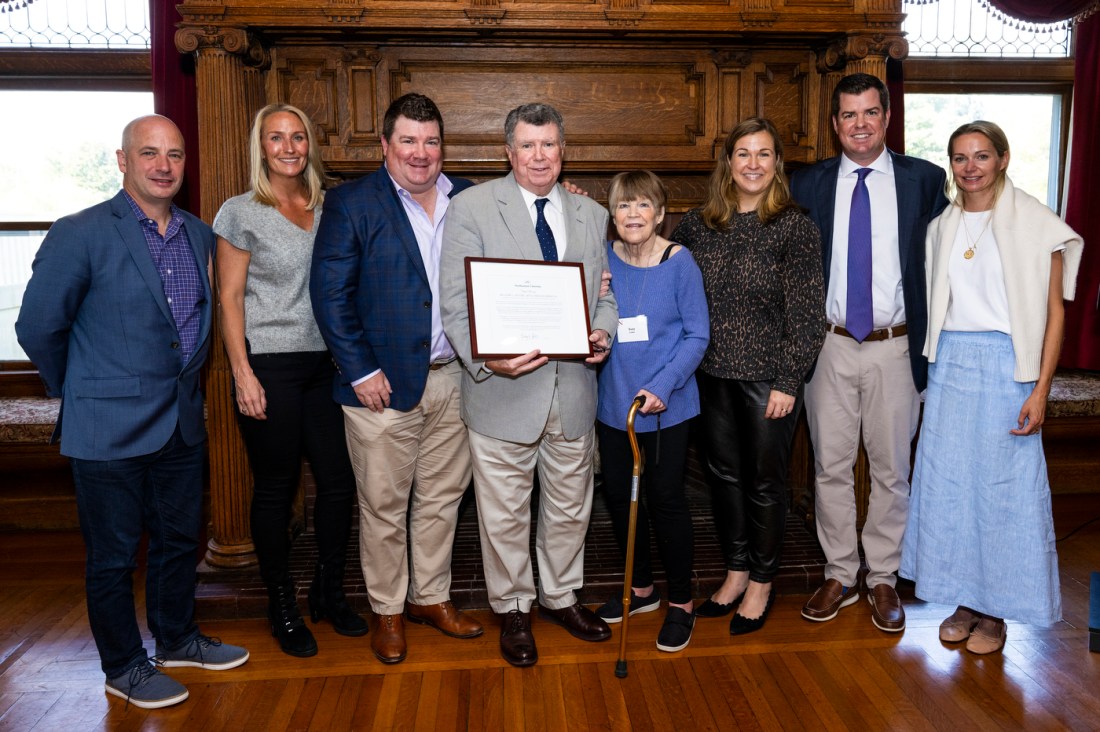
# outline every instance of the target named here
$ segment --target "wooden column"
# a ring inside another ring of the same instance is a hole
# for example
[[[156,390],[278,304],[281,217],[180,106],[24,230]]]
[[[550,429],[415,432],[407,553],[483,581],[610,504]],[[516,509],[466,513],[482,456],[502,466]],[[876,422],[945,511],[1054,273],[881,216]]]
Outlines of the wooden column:
[[[266,61],[262,50],[242,28],[195,28],[183,27],[176,34],[176,44],[180,51],[196,53],[196,64],[201,172],[201,215],[210,224],[224,200],[248,190],[248,137],[255,104],[262,99],[262,75],[258,68]],[[220,329],[215,319],[206,390],[209,442],[211,525],[205,561],[211,568],[238,568],[256,564],[249,524],[252,479],[246,453],[236,421],[230,366],[220,336]]]

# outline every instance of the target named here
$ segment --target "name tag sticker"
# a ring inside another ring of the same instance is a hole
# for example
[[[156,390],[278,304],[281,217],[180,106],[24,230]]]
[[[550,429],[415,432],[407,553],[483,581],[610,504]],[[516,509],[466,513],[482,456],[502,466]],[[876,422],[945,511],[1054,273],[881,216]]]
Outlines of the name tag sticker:
[[[618,323],[617,340],[622,343],[629,342],[639,342],[648,341],[648,323],[647,318],[644,314],[633,317],[620,319]]]

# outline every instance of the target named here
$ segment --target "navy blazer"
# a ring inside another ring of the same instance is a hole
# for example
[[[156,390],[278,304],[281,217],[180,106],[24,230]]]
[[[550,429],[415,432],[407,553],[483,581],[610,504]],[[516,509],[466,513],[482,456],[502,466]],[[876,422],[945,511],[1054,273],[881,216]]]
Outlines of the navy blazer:
[[[208,268],[214,245],[213,231],[198,218],[181,211],[203,288],[200,331],[196,349],[186,363],[181,363],[178,331],[140,224],[121,192],[110,200],[56,221],[50,229],[35,258],[16,327],[19,342],[40,373],[49,395],[62,398],[62,411],[54,437],[60,437],[62,455],[89,460],[123,459],[154,453],[168,442],[178,425],[186,445],[201,444],[206,435],[199,373],[208,353],[212,306]]]
[[[898,209],[899,249],[902,274],[902,283],[912,375],[917,391],[924,391],[927,379],[927,359],[922,355],[927,327],[927,307],[925,269],[925,237],[928,223],[942,212],[948,203],[944,193],[946,175],[943,169],[922,159],[896,154],[891,151]],[[792,197],[802,206],[821,231],[823,262],[826,293],[828,289],[832,251],[833,225],[839,155],[791,174]]]
[[[392,387],[390,407],[405,412],[421,401],[430,364],[432,295],[420,250],[412,227],[384,164],[375,172],[327,192],[314,247],[309,288],[315,317],[338,370],[334,383],[334,400],[345,406],[362,407],[350,383],[380,368]],[[473,185],[469,180],[452,178],[451,197]]]

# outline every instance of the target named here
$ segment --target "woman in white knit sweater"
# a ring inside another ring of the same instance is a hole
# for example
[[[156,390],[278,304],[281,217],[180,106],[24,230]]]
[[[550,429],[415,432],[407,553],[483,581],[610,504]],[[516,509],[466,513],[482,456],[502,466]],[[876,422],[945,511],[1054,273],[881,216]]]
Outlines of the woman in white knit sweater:
[[[931,362],[923,423],[913,477],[910,509],[902,551],[900,575],[915,581],[918,598],[958,607],[940,626],[940,639],[949,643],[967,641],[967,650],[980,654],[1002,650],[1007,636],[1006,619],[1050,626],[1062,617],[1050,494],[1040,432],[1063,337],[1064,322],[1063,299],[1072,299],[1083,243],[1080,237],[1040,201],[1014,187],[1006,174],[1010,155],[1005,133],[994,122],[978,121],[958,127],[948,142],[951,173],[948,195],[954,202],[929,227],[926,241],[929,324],[924,353]]]

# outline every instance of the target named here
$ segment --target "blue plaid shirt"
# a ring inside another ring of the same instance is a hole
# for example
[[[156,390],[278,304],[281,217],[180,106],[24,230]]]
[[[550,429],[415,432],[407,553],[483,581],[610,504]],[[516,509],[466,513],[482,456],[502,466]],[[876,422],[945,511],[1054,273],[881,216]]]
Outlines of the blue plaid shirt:
[[[204,293],[199,266],[195,259],[185,228],[183,217],[175,206],[171,205],[171,218],[165,234],[161,236],[157,222],[147,216],[128,193],[124,191],[124,196],[141,226],[152,259],[161,279],[164,292],[180,338],[181,363],[186,364],[197,347],[202,315],[200,305],[204,300]]]

